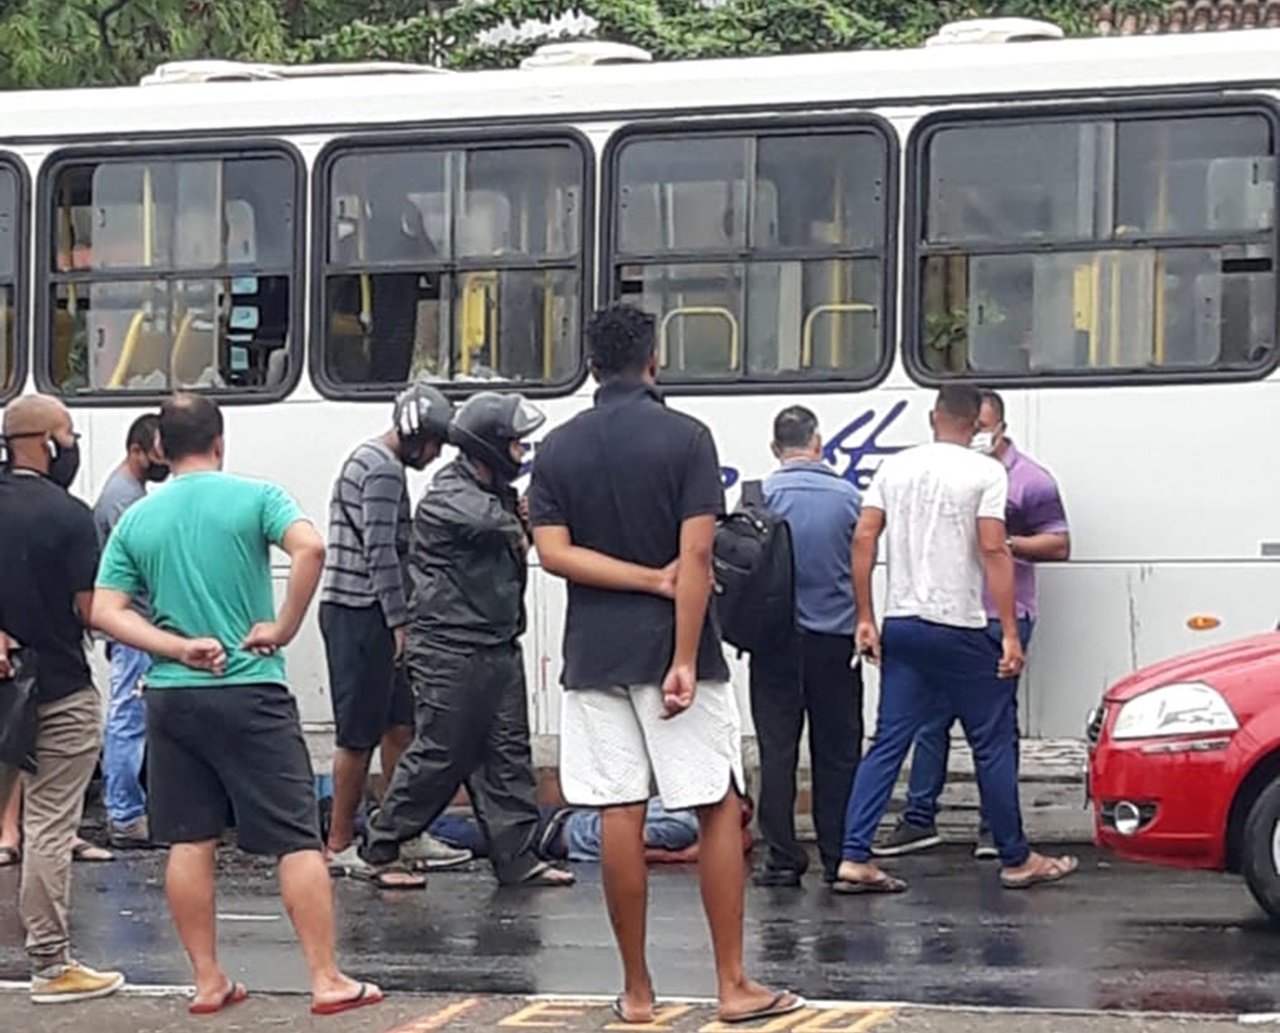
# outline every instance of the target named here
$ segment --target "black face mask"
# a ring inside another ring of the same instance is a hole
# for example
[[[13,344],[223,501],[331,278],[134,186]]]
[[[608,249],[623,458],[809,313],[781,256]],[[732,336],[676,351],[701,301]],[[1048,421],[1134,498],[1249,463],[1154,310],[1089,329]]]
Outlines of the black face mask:
[[[149,461],[144,473],[144,477],[146,481],[154,483],[162,482],[168,478],[170,474],[170,467],[168,463],[161,462]]]
[[[519,477],[523,467],[523,457],[519,460],[513,459],[508,450],[510,442],[504,442],[493,452],[495,474],[508,485]]]
[[[51,443],[51,458],[47,476],[52,482],[65,489],[70,487],[79,470],[81,458],[78,441],[74,441],[68,447],[53,439]]]
[[[408,446],[404,448],[402,459],[406,466],[418,471],[423,471],[431,462],[430,449],[430,444],[425,443],[417,446]]]

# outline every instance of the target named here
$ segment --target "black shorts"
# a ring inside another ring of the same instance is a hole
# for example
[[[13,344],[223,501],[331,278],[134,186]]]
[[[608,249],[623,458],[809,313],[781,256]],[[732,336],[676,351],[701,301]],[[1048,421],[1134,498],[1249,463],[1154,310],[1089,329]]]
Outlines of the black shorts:
[[[196,843],[217,839],[234,823],[239,847],[246,852],[274,857],[321,847],[315,782],[295,700],[282,685],[259,684],[206,688],[172,688],[147,690],[148,810],[152,837],[162,843]]]
[[[325,645],[336,732],[336,746],[357,751],[369,751],[378,746],[385,733],[394,726],[414,726],[414,705],[403,667],[396,663],[394,633],[386,627],[380,606],[358,608],[323,602],[319,610],[319,621]]]

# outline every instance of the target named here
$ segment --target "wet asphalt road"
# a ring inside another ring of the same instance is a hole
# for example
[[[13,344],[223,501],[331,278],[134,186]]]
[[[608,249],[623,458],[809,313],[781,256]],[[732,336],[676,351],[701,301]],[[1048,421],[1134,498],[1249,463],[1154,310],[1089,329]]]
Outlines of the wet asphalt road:
[[[1068,1009],[1115,1009],[1222,1014],[1280,1011],[1280,941],[1236,878],[1107,863],[1087,849],[1081,874],[1071,883],[1018,894],[999,888],[994,867],[978,865],[959,847],[899,861],[894,869],[912,881],[911,892],[896,898],[835,898],[813,878],[803,891],[752,889],[748,901],[748,960],[756,978],[796,989],[812,999]],[[595,867],[577,866],[581,885],[569,890],[498,890],[484,866],[435,875],[426,893],[380,893],[358,882],[338,885],[341,957],[352,972],[394,990],[462,995],[612,993],[619,977]],[[72,936],[85,962],[121,967],[134,984],[186,984],[189,976],[165,909],[158,855],[135,855],[121,864],[77,866]],[[301,991],[307,982],[269,870],[237,865],[221,881],[222,955],[229,972],[262,991]],[[651,897],[651,958],[660,994],[707,997],[714,992],[709,948],[692,869],[655,869]],[[26,977],[15,905],[16,872],[0,871],[0,980]]]

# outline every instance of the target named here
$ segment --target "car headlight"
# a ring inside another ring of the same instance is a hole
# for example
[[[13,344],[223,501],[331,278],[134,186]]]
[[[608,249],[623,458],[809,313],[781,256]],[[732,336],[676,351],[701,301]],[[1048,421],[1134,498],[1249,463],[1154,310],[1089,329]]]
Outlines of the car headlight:
[[[1195,682],[1166,685],[1144,693],[1124,703],[1117,718],[1111,734],[1113,739],[1131,739],[1230,732],[1237,730],[1239,726],[1235,715],[1221,694],[1207,684]]]

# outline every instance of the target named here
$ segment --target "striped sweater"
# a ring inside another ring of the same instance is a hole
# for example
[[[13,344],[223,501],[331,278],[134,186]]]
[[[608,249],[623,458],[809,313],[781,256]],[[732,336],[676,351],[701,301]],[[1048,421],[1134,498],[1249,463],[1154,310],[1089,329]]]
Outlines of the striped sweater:
[[[380,605],[388,628],[397,628],[410,621],[406,596],[408,551],[411,520],[404,466],[385,444],[375,439],[359,445],[347,459],[334,485],[330,503],[328,552],[321,594],[321,601],[356,608]]]

